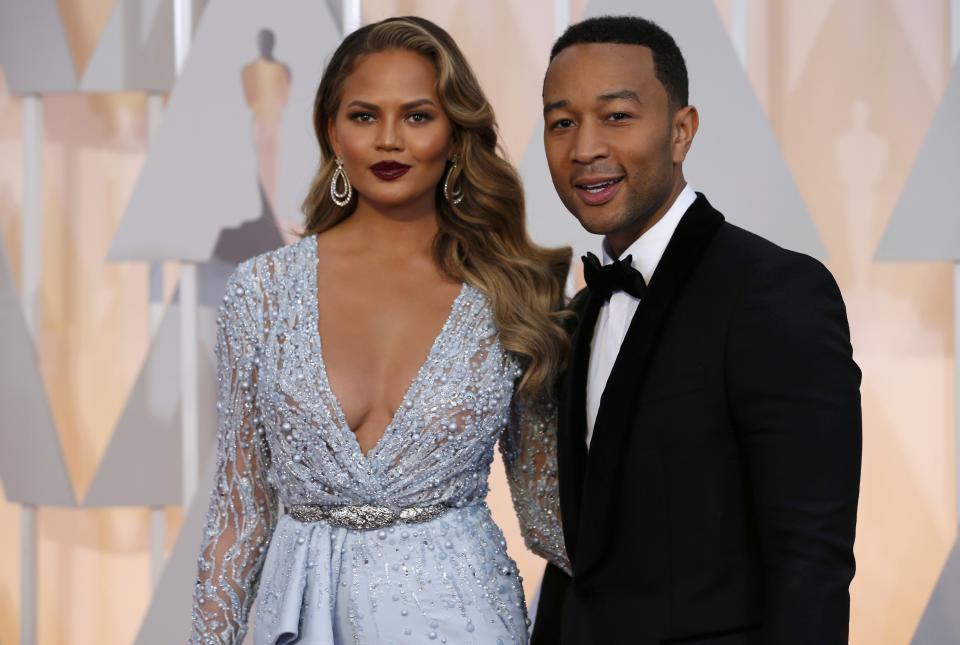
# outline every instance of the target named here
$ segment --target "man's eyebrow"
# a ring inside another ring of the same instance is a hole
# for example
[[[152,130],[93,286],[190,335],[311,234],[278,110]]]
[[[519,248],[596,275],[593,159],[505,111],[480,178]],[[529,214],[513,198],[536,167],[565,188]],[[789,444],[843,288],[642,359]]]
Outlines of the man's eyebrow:
[[[638,103],[643,103],[639,96],[635,91],[627,89],[613,91],[598,95],[597,100],[602,101],[608,101],[622,99],[634,101]],[[551,102],[546,104],[543,109],[544,116],[551,111],[568,107],[570,100],[562,99],[560,100]]]
[[[544,115],[545,115],[551,111],[564,108],[569,105],[569,101],[566,99],[562,99],[560,100],[551,102],[544,105],[543,111]]]
[[[601,94],[597,98],[601,101],[608,101],[620,99],[625,99],[634,101],[640,103],[642,102],[639,96],[635,91],[627,89]]]

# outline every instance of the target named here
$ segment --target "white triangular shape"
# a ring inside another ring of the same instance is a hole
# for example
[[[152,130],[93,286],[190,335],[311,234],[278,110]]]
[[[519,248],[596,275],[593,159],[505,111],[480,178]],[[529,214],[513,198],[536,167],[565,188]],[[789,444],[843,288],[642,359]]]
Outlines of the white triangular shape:
[[[61,92],[70,92],[76,89],[76,74],[66,39],[56,0],[0,0],[0,64],[4,69],[7,85],[11,93],[18,94]]]
[[[159,327],[154,335],[150,349],[84,500],[84,506],[121,506],[178,505],[182,502],[180,390],[180,329],[179,324],[180,306],[176,295],[165,311]],[[218,306],[233,264],[214,262],[198,266],[199,298],[198,317],[199,457],[202,464],[213,449],[217,421],[215,407],[217,392],[214,352]]]
[[[131,91],[164,92],[170,90],[175,80],[173,13],[172,3],[167,0],[118,0],[112,12],[80,81],[80,90],[87,92],[118,92]]]
[[[210,496],[215,476],[215,456],[211,455],[206,461],[197,491],[184,519],[175,545],[166,563],[135,641],[135,645],[164,645],[186,641],[190,636],[193,586],[198,572],[197,564]]]
[[[33,341],[23,316],[2,240],[0,240],[0,358],[0,408],[3,412],[0,422],[0,477],[7,500],[23,504],[51,506],[75,506],[75,496],[65,463],[58,435],[46,394]]]
[[[259,58],[258,35],[262,29],[272,30],[276,38],[275,56],[292,67],[294,88],[300,93],[304,84],[314,89],[327,51],[339,40],[326,4],[303,0],[290,0],[280,3],[266,3],[255,0],[214,0],[208,4],[183,71],[173,91],[163,119],[112,245],[109,257],[114,260],[153,260],[176,259],[201,262],[211,259],[220,231],[259,219],[263,213],[255,162],[253,114],[245,99],[241,74],[245,65]],[[314,166],[303,173],[308,176],[315,170]],[[301,100],[291,97],[290,106]]]
[[[320,159],[319,148],[313,125],[313,107],[315,95],[326,63],[341,41],[340,20],[331,14],[311,28],[312,39],[305,44],[290,36],[286,43],[278,32],[277,57],[291,67],[291,77],[290,96],[285,107],[281,125],[277,183],[277,216],[286,221],[301,220],[301,205],[318,168]],[[315,3],[313,12],[317,14],[320,3]],[[330,1],[331,5],[341,5],[336,1]]]
[[[877,250],[876,259],[883,261],[960,261],[960,149],[960,62],[954,66],[952,75],[940,105],[933,119]]]
[[[638,15],[656,22],[675,38],[686,60],[690,82],[690,101],[700,112],[700,128],[684,166],[685,178],[732,222],[787,248],[823,258],[825,251],[802,198],[712,1],[708,0],[645,0],[596,0],[588,5],[585,17],[604,15]],[[583,230],[562,204],[554,191],[543,150],[541,128],[535,131],[521,164],[521,172],[527,197],[528,226],[535,240],[546,245],[572,244],[577,255],[587,250],[598,251],[599,240]]]

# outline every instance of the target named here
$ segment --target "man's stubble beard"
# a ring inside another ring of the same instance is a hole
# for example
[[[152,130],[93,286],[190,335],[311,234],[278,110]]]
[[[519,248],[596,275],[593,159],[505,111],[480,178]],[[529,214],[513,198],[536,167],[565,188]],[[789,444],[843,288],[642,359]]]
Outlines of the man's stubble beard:
[[[637,232],[635,239],[649,228],[654,217],[669,197],[672,187],[671,182],[664,182],[663,186],[655,197],[643,199],[640,193],[629,185],[625,185],[626,194],[623,207],[611,219],[613,223],[612,227],[603,225],[591,227],[582,217],[577,217],[584,229],[593,234],[607,236],[633,231]]]

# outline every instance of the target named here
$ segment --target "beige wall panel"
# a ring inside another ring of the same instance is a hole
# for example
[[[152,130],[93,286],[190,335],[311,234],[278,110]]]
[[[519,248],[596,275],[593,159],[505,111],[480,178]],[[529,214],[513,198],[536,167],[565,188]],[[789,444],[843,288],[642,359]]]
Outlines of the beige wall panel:
[[[852,589],[852,643],[879,645],[909,642],[953,541],[957,520],[954,507],[952,336],[952,270],[947,264],[880,264],[873,261],[874,252],[933,115],[946,79],[940,70],[946,59],[946,1],[912,5],[911,22],[924,26],[904,28],[902,12],[886,1],[850,0],[842,2],[775,2],[768,15],[770,39],[769,116],[831,258],[829,265],[840,283],[848,308],[855,354],[863,369],[864,459],[857,546],[858,574]],[[922,40],[907,34],[917,28],[926,35]],[[938,88],[931,88],[929,78],[941,78]]]
[[[103,258],[143,160],[145,127],[143,98],[135,95],[66,96],[48,97],[44,102],[43,248],[41,366],[71,477],[78,494],[83,494],[147,345],[146,269],[135,265],[107,265]],[[146,510],[103,511],[43,509],[39,515],[39,643],[131,643],[150,592]],[[19,220],[22,201],[22,130],[19,100],[12,98],[0,83],[0,221],[15,274],[19,275]],[[19,614],[19,508],[0,500],[0,643],[17,643]],[[112,0],[83,0],[61,10],[75,64],[92,51],[98,32],[112,5]]]
[[[86,67],[93,54],[102,31],[107,24],[110,14],[114,7],[116,0],[56,0],[60,17],[63,22],[67,40],[78,78]]]
[[[22,99],[11,95],[7,86],[4,70],[0,66],[0,235],[5,243],[5,250],[10,261],[15,283],[20,286],[20,224],[23,184]]]

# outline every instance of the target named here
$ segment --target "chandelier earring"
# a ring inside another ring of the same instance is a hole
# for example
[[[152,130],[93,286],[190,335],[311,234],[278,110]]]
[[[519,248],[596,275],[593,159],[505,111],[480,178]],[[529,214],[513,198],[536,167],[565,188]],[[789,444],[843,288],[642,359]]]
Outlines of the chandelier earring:
[[[343,163],[342,158],[338,157],[335,159],[336,167],[332,176],[330,184],[330,195],[333,202],[338,206],[342,207],[347,205],[350,201],[352,197],[352,186],[343,168]],[[342,189],[338,188],[338,183],[342,184]]]
[[[458,175],[451,190],[450,183],[450,177],[456,169],[459,158],[455,155],[451,160],[452,164],[449,169],[444,180],[443,190],[445,198],[453,205],[458,205],[462,202],[463,198],[462,178]]]

